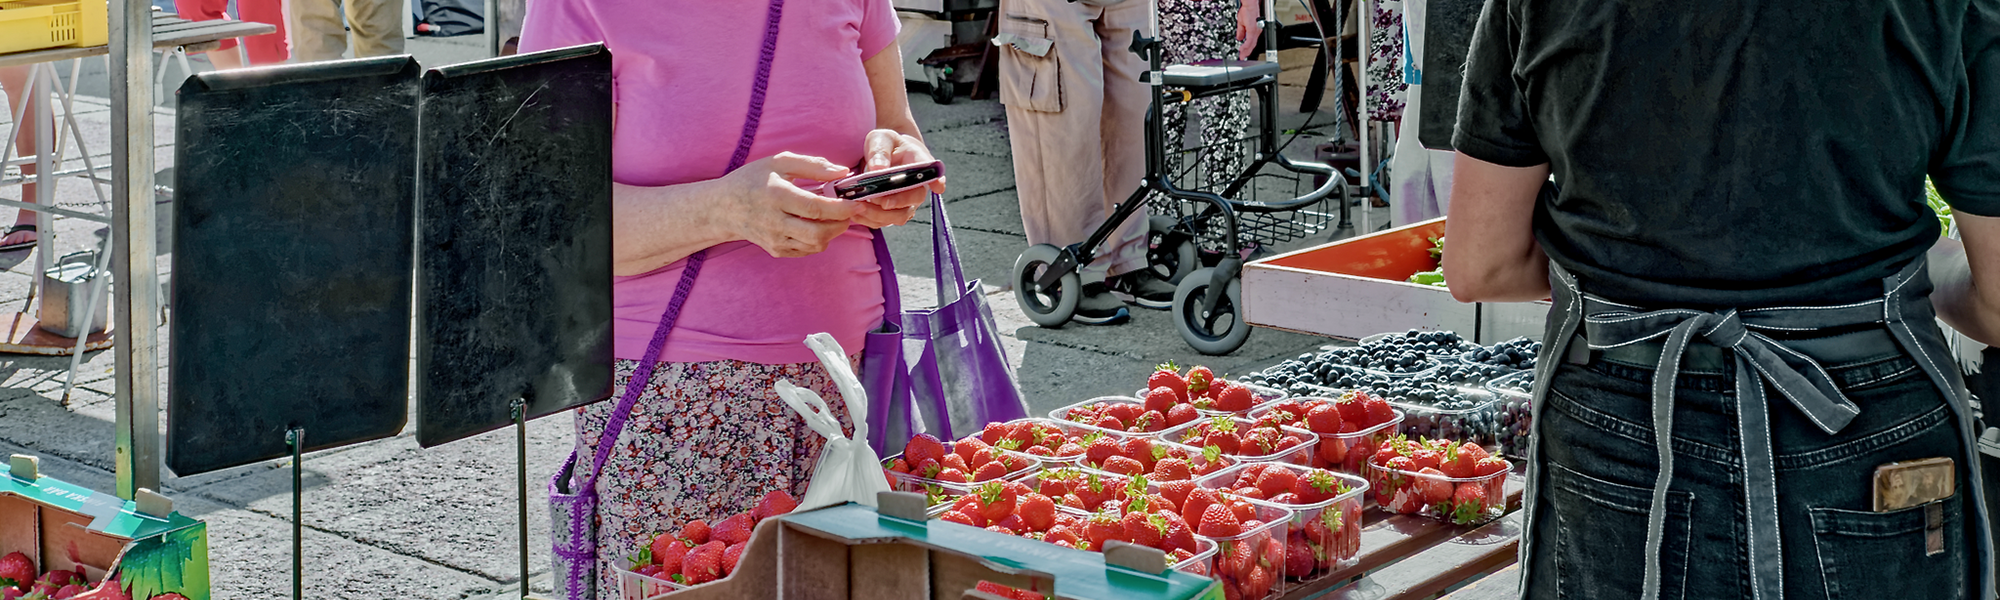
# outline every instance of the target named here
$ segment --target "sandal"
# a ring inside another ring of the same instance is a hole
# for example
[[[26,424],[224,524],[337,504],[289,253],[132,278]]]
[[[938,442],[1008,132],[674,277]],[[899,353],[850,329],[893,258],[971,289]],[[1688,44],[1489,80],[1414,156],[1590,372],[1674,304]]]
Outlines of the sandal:
[[[37,245],[39,235],[37,234],[36,239],[9,245],[0,245],[0,252],[8,252],[31,249]],[[33,224],[16,224],[6,229],[4,234],[0,234],[0,240],[19,232],[24,232],[37,233],[37,227]]]

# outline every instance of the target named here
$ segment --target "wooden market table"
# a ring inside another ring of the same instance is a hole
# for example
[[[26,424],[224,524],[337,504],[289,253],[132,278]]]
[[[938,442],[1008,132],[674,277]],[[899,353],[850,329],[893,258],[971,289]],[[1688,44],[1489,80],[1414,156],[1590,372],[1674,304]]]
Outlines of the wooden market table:
[[[1373,505],[1366,511],[1356,563],[1315,581],[1291,587],[1281,596],[1281,600],[1419,600],[1433,597],[1473,580],[1479,583],[1451,596],[1457,598],[1473,589],[1504,589],[1512,595],[1514,579],[1500,577],[1515,562],[1523,514],[1518,510],[1524,488],[1521,470],[1517,468],[1506,483],[1509,514],[1479,527],[1459,526],[1424,517],[1391,514]],[[1486,600],[1483,596],[1463,596],[1469,600]]]

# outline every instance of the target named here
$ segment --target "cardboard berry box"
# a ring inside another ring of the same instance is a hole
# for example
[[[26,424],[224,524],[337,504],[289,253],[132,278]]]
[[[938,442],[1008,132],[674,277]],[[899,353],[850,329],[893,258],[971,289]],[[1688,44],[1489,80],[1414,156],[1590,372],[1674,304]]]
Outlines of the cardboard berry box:
[[[1110,554],[1087,552],[950,522],[925,520],[923,500],[913,494],[884,492],[885,512],[852,503],[764,520],[756,527],[737,568],[728,577],[658,596],[668,600],[748,599],[917,600],[964,597],[983,581],[1016,588],[1048,591],[1051,598],[1074,600],[1223,600],[1221,589],[1212,579],[1168,569],[1159,551],[1128,546]],[[1146,569],[1118,565],[1149,561],[1158,566]]]
[[[37,458],[15,454],[0,477],[0,555],[20,552],[33,562],[38,574],[61,569],[83,576],[87,590],[70,598],[74,600],[167,599],[209,600],[210,596],[206,527],[204,522],[173,512],[171,501],[143,489],[138,502],[119,499],[115,495],[91,490],[39,474]]]

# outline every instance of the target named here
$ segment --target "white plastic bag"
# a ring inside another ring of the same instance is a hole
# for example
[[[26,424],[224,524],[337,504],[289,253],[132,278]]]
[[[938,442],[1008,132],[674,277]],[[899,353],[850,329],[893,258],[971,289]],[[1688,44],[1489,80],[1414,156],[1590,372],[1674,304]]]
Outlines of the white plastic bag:
[[[889,490],[878,455],[865,441],[868,437],[866,417],[868,400],[843,348],[828,333],[815,333],[805,340],[829,372],[846,402],[850,418],[854,426],[854,436],[851,440],[843,434],[837,417],[815,392],[798,387],[783,379],[775,384],[775,392],[816,431],[827,439],[807,491],[796,510],[804,511],[851,501],[872,507],[877,507],[877,493]]]

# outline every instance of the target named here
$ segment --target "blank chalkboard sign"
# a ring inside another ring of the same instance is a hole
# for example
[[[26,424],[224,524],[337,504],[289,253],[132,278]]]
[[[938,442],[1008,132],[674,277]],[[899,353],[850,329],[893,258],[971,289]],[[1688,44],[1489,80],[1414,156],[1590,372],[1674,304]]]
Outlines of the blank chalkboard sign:
[[[419,164],[419,255],[417,371],[417,437],[423,447],[433,446],[511,424],[513,401],[526,399],[529,419],[601,400],[610,394],[612,374],[610,223],[611,165],[611,56],[601,45],[589,45],[455,65],[427,72],[423,78]]]
[[[406,423],[412,280],[418,63],[400,56],[197,74],[179,89],[172,272],[167,465],[182,476],[285,456],[287,429],[302,426],[310,451],[396,435]]]

